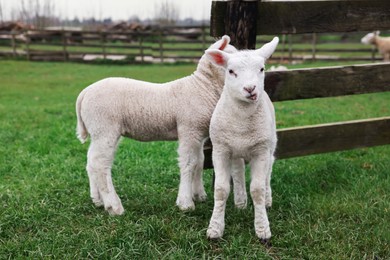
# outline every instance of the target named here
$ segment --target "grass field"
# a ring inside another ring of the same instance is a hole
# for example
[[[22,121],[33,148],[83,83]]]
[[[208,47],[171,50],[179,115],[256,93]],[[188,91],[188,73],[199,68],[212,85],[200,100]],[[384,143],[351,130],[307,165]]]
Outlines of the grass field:
[[[246,210],[236,210],[230,197],[227,208],[225,236],[222,240],[215,242],[206,240],[206,230],[213,206],[210,169],[205,174],[205,185],[209,196],[207,202],[198,204],[194,212],[182,213],[175,206],[179,178],[176,157],[177,142],[141,143],[125,139],[121,142],[113,168],[113,179],[126,211],[124,216],[111,217],[102,208],[95,208],[89,198],[88,178],[85,169],[87,145],[81,145],[75,137],[75,122],[74,103],[79,92],[90,83],[108,76],[124,76],[156,82],[162,82],[190,74],[196,65],[136,65],[122,66],[61,63],[35,63],[0,60],[0,259],[39,259],[43,258],[70,259],[90,258],[135,259],[200,259],[204,258],[245,259],[390,259],[390,146],[385,146],[276,161],[272,181],[274,205],[269,213],[272,234],[272,247],[266,249],[256,238],[253,228],[253,209],[250,202]],[[276,103],[278,128],[390,115],[390,92],[366,95]]]

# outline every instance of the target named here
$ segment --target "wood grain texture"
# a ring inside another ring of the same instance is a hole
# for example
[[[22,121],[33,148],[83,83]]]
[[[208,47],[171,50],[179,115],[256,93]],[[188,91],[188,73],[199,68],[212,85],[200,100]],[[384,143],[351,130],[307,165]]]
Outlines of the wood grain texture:
[[[390,27],[390,0],[356,0],[352,1],[340,0],[332,0],[330,1],[298,1],[276,2],[264,2],[258,1],[257,30],[257,35],[268,35],[296,33],[347,32],[357,31],[388,30]],[[211,35],[217,37],[221,36],[227,33],[225,29],[225,21],[227,15],[226,8],[230,1],[224,2],[214,1],[212,5],[211,24]]]
[[[337,96],[368,93],[390,91],[390,63],[381,63],[379,64],[372,64],[334,67],[290,70],[282,71],[271,71],[266,73],[265,84],[265,89],[272,101],[278,101]]]
[[[284,129],[278,130],[278,144],[276,153],[276,157],[280,159],[329,152],[340,151],[358,148],[367,147],[390,144],[390,117],[379,118],[320,125]]]
[[[256,44],[256,36],[257,14],[257,1],[243,2],[245,1],[236,0],[234,1],[227,2],[227,6],[226,10],[227,14],[224,19],[225,28],[225,32],[232,38],[230,43],[238,49],[254,49]]]

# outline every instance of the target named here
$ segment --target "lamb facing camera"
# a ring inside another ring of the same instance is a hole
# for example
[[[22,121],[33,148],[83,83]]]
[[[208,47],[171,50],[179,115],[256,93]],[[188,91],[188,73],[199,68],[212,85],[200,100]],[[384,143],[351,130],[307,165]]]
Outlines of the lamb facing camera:
[[[207,232],[208,238],[213,239],[221,238],[224,231],[224,219],[226,203],[230,190],[230,175],[235,179],[245,179],[244,170],[234,169],[237,165],[236,161],[240,159],[244,168],[244,160],[250,163],[251,175],[250,191],[253,202],[255,213],[254,227],[257,235],[264,243],[270,239],[271,233],[266,208],[271,206],[272,200],[270,183],[272,167],[274,160],[274,153],[277,141],[275,115],[273,104],[264,89],[265,62],[276,49],[279,40],[276,36],[272,41],[266,44],[262,48],[255,50],[245,50],[230,54],[215,50],[207,50],[206,55],[216,64],[225,69],[225,84],[220,98],[212,115],[210,127],[210,137],[213,144],[213,150],[212,154],[215,173],[214,204],[213,212]],[[242,201],[241,205],[246,205],[246,194],[242,193],[240,198],[236,198],[237,194],[235,192],[235,201]]]

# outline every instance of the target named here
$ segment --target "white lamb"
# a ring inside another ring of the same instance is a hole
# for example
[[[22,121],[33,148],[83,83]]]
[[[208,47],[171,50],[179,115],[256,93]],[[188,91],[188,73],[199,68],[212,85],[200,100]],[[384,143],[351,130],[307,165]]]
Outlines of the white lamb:
[[[209,123],[213,111],[222,91],[224,78],[224,70],[212,63],[204,54],[199,63],[196,70],[192,75],[168,83],[158,84],[125,78],[107,78],[92,84],[86,88],[79,94],[76,104],[78,138],[84,143],[89,133],[91,141],[87,156],[87,169],[90,185],[90,194],[93,201],[97,206],[103,206],[111,215],[119,215],[123,213],[124,209],[112,183],[111,170],[112,164],[119,139],[123,136],[142,141],[167,140],[180,140],[178,149],[180,172],[180,182],[178,195],[176,203],[181,210],[189,210],[195,208],[193,200],[204,201],[206,197],[203,184],[202,175],[204,157],[203,152],[203,144],[209,133]],[[225,36],[208,48],[229,52],[237,52],[235,48],[229,44],[230,40],[229,36]]]
[[[361,41],[364,44],[371,44],[376,46],[381,54],[382,54],[384,61],[390,61],[390,37],[383,37],[379,36],[380,31],[376,31],[376,32],[369,33],[362,38]]]
[[[206,54],[218,65],[226,69],[224,88],[211,119],[210,130],[210,137],[213,144],[213,150],[212,155],[215,173],[214,207],[207,233],[208,238],[214,239],[222,237],[224,229],[224,219],[226,202],[230,191],[230,185],[229,181],[231,175],[240,174],[236,179],[244,179],[243,172],[232,168],[232,161],[240,160],[249,162],[251,170],[251,178],[250,191],[254,206],[255,214],[254,224],[256,233],[263,243],[267,242],[271,236],[266,207],[270,207],[272,203],[270,181],[272,168],[277,140],[274,108],[270,99],[264,90],[264,71],[265,62],[275,50],[279,40],[276,36],[272,41],[257,50],[245,50],[230,54],[215,50],[207,50]],[[246,204],[246,194],[243,193],[242,201]]]

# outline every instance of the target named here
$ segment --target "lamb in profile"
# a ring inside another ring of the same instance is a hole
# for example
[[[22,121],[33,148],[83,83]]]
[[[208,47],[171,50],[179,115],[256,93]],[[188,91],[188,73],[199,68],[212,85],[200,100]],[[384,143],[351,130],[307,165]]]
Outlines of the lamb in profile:
[[[89,133],[91,141],[87,156],[87,169],[90,185],[90,195],[96,206],[103,206],[111,215],[121,215],[124,211],[121,201],[114,188],[111,175],[111,167],[120,137],[123,136],[142,141],[169,140],[179,140],[178,152],[179,156],[180,178],[179,190],[176,203],[181,210],[195,209],[194,200],[202,201],[206,199],[202,178],[203,163],[204,159],[203,150],[203,143],[209,135],[209,123],[216,104],[222,91],[224,79],[224,70],[211,62],[204,54],[199,63],[196,70],[192,75],[170,82],[162,84],[157,84],[126,78],[107,78],[92,84],[83,90],[79,95],[76,103],[77,125],[77,136],[84,143]],[[237,52],[235,48],[229,44],[230,39],[227,35],[208,48],[228,52]]]
[[[376,32],[369,33],[362,38],[361,41],[364,44],[371,44],[376,46],[381,54],[382,54],[384,61],[390,61],[390,37],[383,37],[379,36],[380,31],[376,31]]]
[[[264,90],[264,78],[265,62],[276,49],[279,40],[276,36],[272,41],[266,44],[262,48],[255,50],[245,50],[230,54],[215,50],[207,50],[206,54],[218,65],[226,69],[224,88],[211,119],[210,128],[210,137],[213,144],[212,158],[215,172],[214,207],[207,233],[208,238],[214,239],[222,237],[224,230],[224,219],[226,202],[230,191],[230,176],[238,173],[243,175],[243,171],[232,170],[232,161],[244,160],[250,163],[251,177],[250,191],[253,202],[255,213],[254,225],[257,236],[265,243],[270,239],[271,234],[266,208],[271,206],[272,202],[270,182],[272,168],[277,140],[274,106]],[[245,197],[240,201],[246,201]]]

